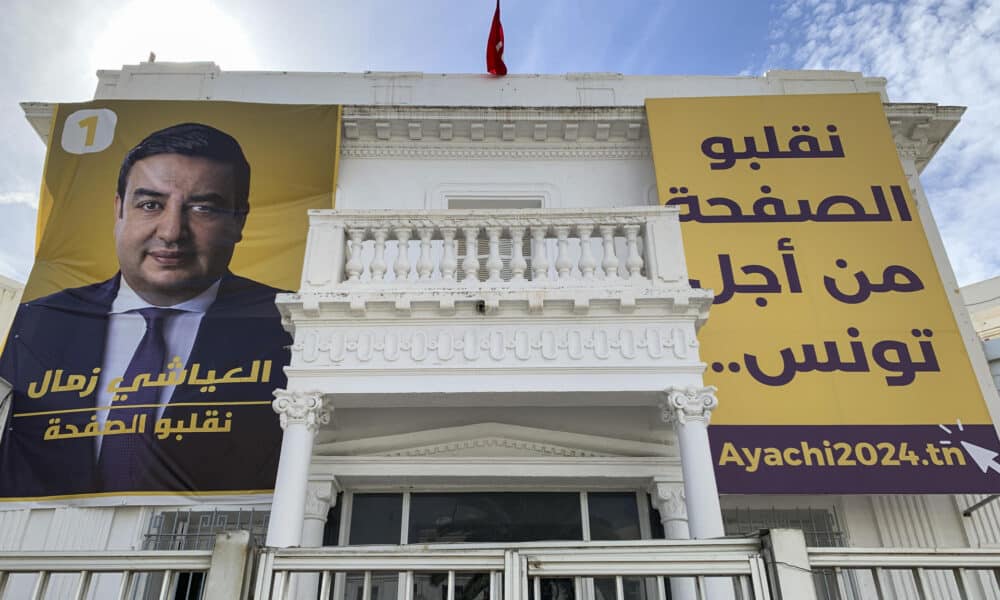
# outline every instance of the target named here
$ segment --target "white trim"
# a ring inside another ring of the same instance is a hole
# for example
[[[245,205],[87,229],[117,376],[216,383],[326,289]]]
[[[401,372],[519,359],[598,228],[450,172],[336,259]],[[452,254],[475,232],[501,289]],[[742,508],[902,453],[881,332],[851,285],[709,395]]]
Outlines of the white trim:
[[[540,201],[539,209],[561,208],[563,205],[558,186],[548,182],[513,183],[509,182],[484,182],[480,180],[472,180],[467,182],[449,182],[441,183],[427,190],[425,194],[425,208],[433,210],[449,209],[449,204],[452,199],[473,200],[480,200],[486,203],[507,200],[519,200]],[[487,208],[497,208],[494,204]]]

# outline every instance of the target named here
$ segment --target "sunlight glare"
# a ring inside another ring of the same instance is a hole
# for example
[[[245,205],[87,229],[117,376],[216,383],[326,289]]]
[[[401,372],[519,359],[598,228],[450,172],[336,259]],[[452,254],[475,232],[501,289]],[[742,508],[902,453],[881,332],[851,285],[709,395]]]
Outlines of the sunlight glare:
[[[91,51],[91,64],[97,68],[116,69],[125,64],[134,64],[146,60],[151,51],[156,53],[157,61],[213,61],[224,69],[257,69],[257,59],[248,35],[240,23],[207,0],[175,0],[168,2],[153,0],[135,0],[112,14],[105,29],[96,39]]]

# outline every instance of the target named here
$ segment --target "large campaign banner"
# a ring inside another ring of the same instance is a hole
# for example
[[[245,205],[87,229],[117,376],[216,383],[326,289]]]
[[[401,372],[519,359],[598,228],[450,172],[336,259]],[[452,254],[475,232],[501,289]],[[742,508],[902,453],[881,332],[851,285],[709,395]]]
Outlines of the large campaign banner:
[[[117,504],[156,493],[159,502],[188,502],[221,495],[267,494],[273,489],[282,433],[271,406],[273,389],[284,387],[291,337],[282,327],[274,295],[299,288],[309,209],[333,208],[340,112],[338,106],[296,106],[217,102],[155,101],[96,101],[55,107],[40,200],[36,260],[0,360],[0,376],[13,384],[13,402],[0,439],[0,502],[48,500]]]
[[[706,383],[718,386],[719,405],[709,430],[721,493],[951,493],[1000,491],[1000,443],[948,299],[877,94],[705,98],[651,99],[646,102],[660,202],[679,208],[688,268],[694,285],[715,290],[715,299],[707,323],[699,333]]]

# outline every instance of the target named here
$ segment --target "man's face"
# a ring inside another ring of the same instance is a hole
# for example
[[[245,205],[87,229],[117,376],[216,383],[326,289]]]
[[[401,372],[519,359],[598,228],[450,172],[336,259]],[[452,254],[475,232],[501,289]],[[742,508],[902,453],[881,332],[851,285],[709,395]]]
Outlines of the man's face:
[[[151,304],[165,306],[188,300],[199,294],[226,272],[236,244],[240,240],[245,215],[235,215],[235,183],[232,166],[210,159],[173,154],[160,154],[138,160],[129,171],[124,198],[115,196],[116,217],[115,230],[116,250],[122,274],[130,287]]]

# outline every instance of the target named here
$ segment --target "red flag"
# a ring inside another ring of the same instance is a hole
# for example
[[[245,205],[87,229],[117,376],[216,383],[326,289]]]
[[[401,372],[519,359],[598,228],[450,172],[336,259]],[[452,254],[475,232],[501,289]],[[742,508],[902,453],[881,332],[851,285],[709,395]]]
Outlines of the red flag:
[[[490,74],[502,76],[507,74],[507,68],[503,61],[504,41],[504,35],[502,25],[500,19],[500,9],[499,0],[497,0],[496,7],[488,40],[486,51],[486,62],[487,70]]]

